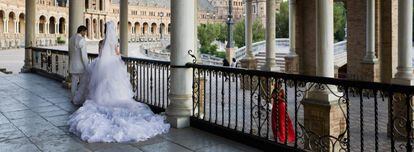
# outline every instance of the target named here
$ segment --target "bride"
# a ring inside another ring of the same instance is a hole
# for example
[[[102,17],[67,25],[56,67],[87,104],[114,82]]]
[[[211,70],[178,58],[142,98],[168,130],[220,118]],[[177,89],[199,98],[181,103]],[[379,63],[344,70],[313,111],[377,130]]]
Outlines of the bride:
[[[111,21],[106,24],[106,33],[102,48],[98,58],[94,60],[88,68],[86,76],[81,83],[79,94],[85,94],[86,100],[81,108],[71,115],[68,122],[70,127],[69,131],[79,136],[83,140],[89,142],[119,142],[142,141],[157,135],[168,132],[170,125],[164,122],[165,118],[162,116],[154,114],[147,105],[137,102],[133,99],[133,93],[126,67],[118,54],[118,40],[116,36],[114,23]]]

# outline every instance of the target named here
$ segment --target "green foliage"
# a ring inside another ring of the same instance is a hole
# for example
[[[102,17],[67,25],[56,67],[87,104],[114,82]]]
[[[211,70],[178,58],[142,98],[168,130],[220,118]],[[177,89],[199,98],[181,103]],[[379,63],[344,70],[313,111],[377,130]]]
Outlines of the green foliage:
[[[335,2],[334,7],[334,36],[336,41],[341,41],[345,39],[345,36],[346,10],[343,2]],[[289,38],[289,2],[287,1],[283,1],[280,6],[280,10],[276,15],[276,37],[279,38]]]
[[[57,37],[56,43],[57,42],[59,44],[65,44],[66,43],[65,39],[61,37]]]
[[[276,12],[276,37],[279,38],[289,38],[289,2],[287,1],[282,1],[280,5],[280,10],[277,14]]]
[[[334,36],[336,41],[343,41],[345,38],[346,14],[346,10],[343,2],[336,2],[334,5]]]
[[[224,58],[226,57],[226,52],[216,52],[214,55],[217,57]]]
[[[243,19],[235,24],[234,31],[234,37],[235,45],[240,48],[241,47],[245,46],[245,20]],[[262,41],[265,39],[265,30],[263,26],[263,25],[259,19],[256,19],[253,23],[253,42],[257,42]]]
[[[217,50],[217,46],[216,45],[212,45],[212,43],[220,34],[219,35],[220,31],[219,25],[213,24],[202,24],[198,26],[198,38],[201,46],[200,47],[200,51],[201,53],[212,54]]]

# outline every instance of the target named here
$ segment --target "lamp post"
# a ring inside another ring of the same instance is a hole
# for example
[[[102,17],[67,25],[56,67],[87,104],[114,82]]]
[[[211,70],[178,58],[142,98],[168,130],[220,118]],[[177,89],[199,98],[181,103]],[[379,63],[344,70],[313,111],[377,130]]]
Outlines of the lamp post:
[[[164,15],[164,13],[162,12],[160,12],[159,15],[161,18],[160,31],[160,40],[162,40],[163,36],[163,28],[165,28],[161,26],[163,25],[162,19]]]
[[[234,1],[230,0],[229,1],[229,9],[227,23],[228,28],[228,32],[227,36],[228,42],[226,46],[227,54],[227,59],[229,62],[230,64],[232,61],[232,57],[233,49],[232,51],[233,47],[233,32],[232,34],[233,28],[233,24],[234,24],[232,12],[233,6],[232,2]]]

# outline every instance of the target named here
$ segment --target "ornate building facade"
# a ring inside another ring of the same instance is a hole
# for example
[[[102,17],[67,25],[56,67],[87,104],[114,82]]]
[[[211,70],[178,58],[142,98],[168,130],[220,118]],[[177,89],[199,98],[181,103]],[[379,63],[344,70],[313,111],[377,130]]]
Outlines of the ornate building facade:
[[[162,38],[169,38],[170,30],[171,26],[170,21],[170,0],[129,0],[128,30],[130,42],[147,42],[158,41]],[[69,13],[67,0],[37,0],[36,4],[36,45],[41,46],[47,46],[56,45],[67,42],[68,36]],[[23,46],[24,42],[25,12],[25,0],[1,0],[0,5],[0,49],[15,48]],[[85,0],[85,6],[84,23],[88,28],[87,40],[96,41],[102,39],[104,35],[104,22],[111,20],[119,23],[119,0]],[[199,23],[216,22],[223,22],[227,20],[228,10],[228,1],[218,0],[198,0],[198,13]],[[234,0],[233,5],[233,14],[236,21],[242,19],[244,5],[242,0]]]

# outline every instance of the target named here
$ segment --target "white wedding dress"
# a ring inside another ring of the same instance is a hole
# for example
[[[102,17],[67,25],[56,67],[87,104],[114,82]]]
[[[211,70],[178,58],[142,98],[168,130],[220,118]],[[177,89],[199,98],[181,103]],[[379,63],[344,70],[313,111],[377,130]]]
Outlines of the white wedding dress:
[[[108,22],[104,44],[99,57],[92,62],[88,68],[86,76],[80,87],[78,94],[86,94],[86,100],[78,110],[70,116],[68,123],[70,127],[69,131],[77,135],[83,140],[89,142],[121,142],[142,141],[160,134],[168,132],[170,125],[165,122],[165,117],[153,113],[147,105],[137,102],[133,98],[133,93],[126,67],[120,56],[116,55],[115,51],[117,46],[118,40],[116,37],[114,22]],[[82,84],[84,87],[82,90]]]

